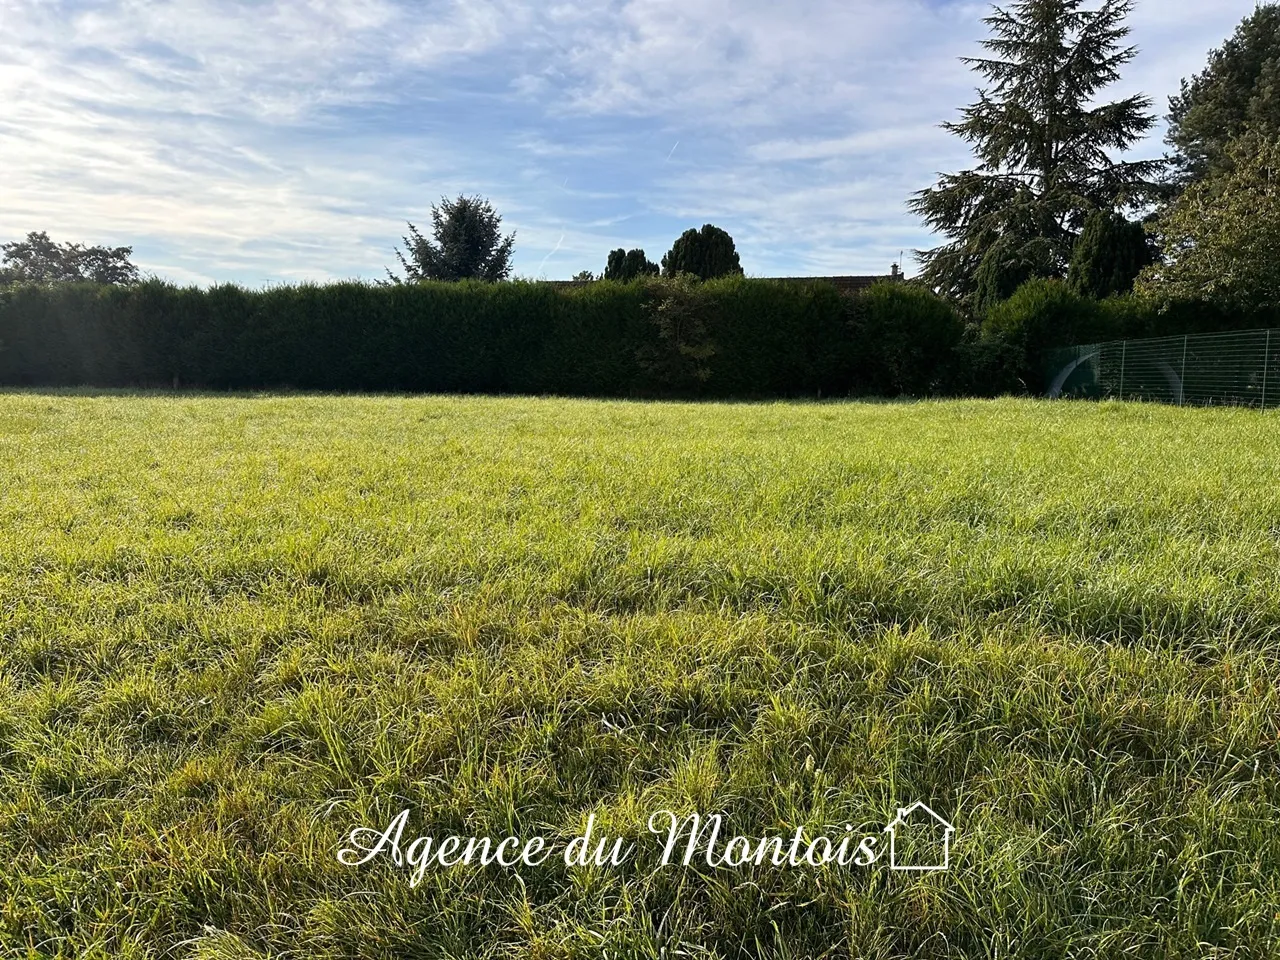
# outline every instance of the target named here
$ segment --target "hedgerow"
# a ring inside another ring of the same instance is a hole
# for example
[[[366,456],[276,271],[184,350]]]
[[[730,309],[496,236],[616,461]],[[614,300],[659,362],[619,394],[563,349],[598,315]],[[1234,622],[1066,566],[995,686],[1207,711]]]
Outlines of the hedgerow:
[[[26,285],[0,291],[0,383],[7,385],[114,387],[172,385],[225,389],[521,393],[606,396],[775,396],[948,392],[961,327],[950,308],[924,290],[894,294],[879,290],[850,299],[830,285],[727,277],[700,284],[679,276],[561,288],[542,283],[428,283],[382,286],[356,282],[278,286],[256,291],[225,284],[201,290],[154,281],[126,288],[85,284]],[[937,339],[938,326],[912,324],[919,316],[942,316],[945,338]],[[885,349],[866,343],[870,316]]]

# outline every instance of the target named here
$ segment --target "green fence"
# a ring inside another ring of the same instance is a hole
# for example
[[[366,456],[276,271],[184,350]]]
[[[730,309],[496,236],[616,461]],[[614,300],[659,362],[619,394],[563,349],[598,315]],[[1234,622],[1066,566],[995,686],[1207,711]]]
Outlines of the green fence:
[[[1056,350],[1048,356],[1046,374],[1050,397],[1068,396],[1101,399],[1144,400],[1183,405],[1239,405],[1263,408],[1280,406],[1280,329],[1261,329],[1084,345]]]

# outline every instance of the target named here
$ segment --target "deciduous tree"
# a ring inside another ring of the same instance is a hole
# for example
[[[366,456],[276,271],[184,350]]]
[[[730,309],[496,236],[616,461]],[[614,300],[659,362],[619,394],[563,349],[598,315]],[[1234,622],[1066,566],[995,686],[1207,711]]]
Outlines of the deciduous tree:
[[[1153,226],[1164,253],[1166,262],[1146,268],[1136,287],[1141,295],[1164,300],[1206,300],[1239,312],[1280,307],[1280,139],[1247,134],[1229,143],[1224,152],[1226,172],[1191,183],[1182,195],[1159,216]]]
[[[132,247],[85,246],[78,243],[54,243],[45,232],[30,232],[24,240],[1,245],[0,282],[91,282],[107,284],[133,284],[139,281],[139,269],[130,262]]]

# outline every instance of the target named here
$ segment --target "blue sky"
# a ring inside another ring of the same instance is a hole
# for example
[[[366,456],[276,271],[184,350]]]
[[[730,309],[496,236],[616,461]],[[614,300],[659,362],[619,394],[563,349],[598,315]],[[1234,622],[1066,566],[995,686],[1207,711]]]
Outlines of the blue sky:
[[[599,272],[610,248],[641,246],[656,261],[683,229],[711,221],[732,233],[748,276],[882,273],[905,251],[932,243],[903,203],[911,192],[969,161],[963,145],[937,127],[973,96],[975,78],[956,58],[976,52],[987,5],[956,0],[585,0],[577,3],[456,0],[0,0],[0,240],[44,229],[55,239],[131,246],[142,269],[182,283],[299,281],[382,276],[408,220],[427,225],[431,203],[462,193],[488,196],[516,236],[515,273],[527,277],[566,278],[584,268]],[[1147,92],[1163,115],[1168,97],[1254,7],[1254,0],[1141,0],[1130,24],[1141,52],[1115,93]],[[1136,153],[1159,155],[1162,131]]]

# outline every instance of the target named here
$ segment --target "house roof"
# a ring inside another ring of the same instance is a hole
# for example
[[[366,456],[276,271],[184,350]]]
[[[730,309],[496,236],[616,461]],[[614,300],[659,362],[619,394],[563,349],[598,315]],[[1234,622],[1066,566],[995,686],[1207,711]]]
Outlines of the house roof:
[[[873,276],[841,276],[819,277],[795,277],[767,278],[779,281],[790,282],[828,282],[835,286],[843,293],[853,293],[863,291],[880,282],[890,282],[895,280],[894,275],[877,275]]]
[[[809,283],[826,282],[832,284],[842,293],[857,293],[869,288],[877,283],[903,280],[900,274],[896,276],[891,275],[855,276],[802,277],[780,277],[758,278],[782,282],[802,282]],[[546,280],[541,282],[558,287],[574,287],[588,284],[595,281],[577,280]]]

